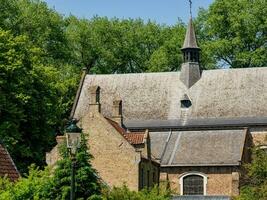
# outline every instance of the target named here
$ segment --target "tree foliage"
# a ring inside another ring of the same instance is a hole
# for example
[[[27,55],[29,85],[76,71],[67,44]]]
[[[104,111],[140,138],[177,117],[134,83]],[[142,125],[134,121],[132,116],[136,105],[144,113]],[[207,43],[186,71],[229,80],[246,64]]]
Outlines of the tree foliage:
[[[89,198],[89,200],[126,200],[124,199],[131,200],[169,200],[170,198],[170,192],[167,190],[162,190],[156,186],[155,187],[150,189],[150,190],[145,189],[141,191],[138,192],[134,191],[130,191],[128,187],[124,185],[125,186],[119,187],[115,187],[110,190],[103,190],[105,191],[101,194],[103,195],[94,195]]]
[[[183,23],[179,21],[176,26],[169,28],[150,21],[145,24],[142,19],[130,20],[120,20],[115,18],[110,20],[106,18],[95,17],[91,20],[84,19],[80,20],[73,16],[72,16],[67,19],[68,24],[66,32],[72,50],[72,59],[76,66],[85,66],[89,69],[91,73],[132,73],[154,71],[173,71],[179,69],[181,62],[181,54],[179,50],[184,36],[185,29]]]
[[[197,20],[201,38],[201,42],[203,42],[203,47],[207,58],[207,54],[211,58],[217,61],[217,63],[224,67],[238,68],[253,67],[267,67],[267,13],[266,0],[239,0],[235,1],[229,0],[215,0],[207,10],[200,10]]]
[[[46,3],[40,0],[0,0],[0,134],[2,142],[6,145],[19,169],[24,172],[31,163],[35,163],[39,166],[43,166],[45,154],[54,144],[54,136],[61,131],[63,119],[68,118],[78,84],[80,70],[84,67],[88,67],[90,73],[104,74],[115,73],[128,73],[178,71],[182,62],[182,56],[180,51],[184,38],[186,25],[179,20],[172,26],[162,25],[152,21],[145,22],[141,19],[110,19],[103,17],[95,17],[91,19],[79,19],[74,16],[64,17],[54,10],[47,7]],[[200,46],[202,50],[201,66],[206,69],[216,68],[217,64],[230,67],[256,67],[267,66],[267,9],[265,0],[215,0],[207,10],[201,10],[194,21]]]
[[[65,143],[64,142],[60,149],[62,159],[58,161],[54,169],[48,168],[41,170],[37,166],[32,165],[29,170],[29,174],[24,177],[20,178],[16,183],[12,183],[6,178],[0,178],[0,200],[7,200],[5,199],[14,200],[36,200],[40,199],[45,200],[45,199],[64,200],[70,198],[71,168],[71,160],[68,154]],[[85,199],[85,200],[93,195],[100,195],[101,184],[98,179],[96,171],[91,167],[90,161],[92,157],[88,151],[86,140],[83,136],[82,138],[81,148],[78,151],[76,158],[77,158],[76,171],[76,198],[79,199]]]
[[[1,0],[0,29],[0,91],[0,131],[1,141],[5,144],[21,172],[24,172],[31,163],[35,163],[40,166],[44,165],[44,155],[54,143],[55,132],[60,123],[60,121],[70,109],[71,101],[73,98],[73,92],[77,84],[77,74],[73,68],[66,64],[58,65],[58,58],[61,50],[58,46],[65,46],[64,42],[60,42],[65,33],[61,30],[63,22],[63,19],[53,11],[49,10],[44,3],[37,1],[28,1],[24,0],[16,1],[9,1]],[[69,73],[64,72],[65,69]]]
[[[237,200],[265,200],[267,197],[267,152],[262,149],[258,148],[253,149],[253,154],[252,159],[253,157],[252,163],[247,165],[246,167],[248,172],[245,180],[245,184],[241,189],[241,193],[240,197],[237,198]]]
[[[82,134],[81,148],[79,149],[76,157],[77,159],[75,166],[76,176],[75,178],[76,182],[76,195],[75,195],[77,199],[86,199],[95,194],[100,194],[100,180],[98,179],[97,172],[92,168],[90,160],[92,159],[92,156],[89,154],[86,142],[85,136]],[[68,153],[65,143],[59,147],[60,149],[62,159],[58,161],[57,166],[54,172],[53,183],[51,188],[50,197],[52,199],[58,200],[69,199],[70,193],[70,188],[71,178],[70,180],[71,168],[72,162]]]

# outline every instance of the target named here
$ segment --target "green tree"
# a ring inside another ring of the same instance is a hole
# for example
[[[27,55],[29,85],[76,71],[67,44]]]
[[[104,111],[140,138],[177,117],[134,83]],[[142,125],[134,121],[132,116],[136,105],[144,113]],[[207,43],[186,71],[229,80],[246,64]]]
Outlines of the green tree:
[[[253,150],[253,154],[252,159],[253,157],[252,163],[247,165],[247,172],[248,170],[247,176],[245,179],[245,185],[241,188],[241,192],[240,197],[236,198],[239,200],[265,200],[267,197],[267,153],[263,149],[257,148]]]
[[[0,23],[1,25],[0,34],[0,131],[1,141],[6,145],[19,169],[23,173],[31,163],[35,163],[40,166],[44,165],[45,152],[49,150],[54,143],[55,133],[60,125],[61,119],[66,118],[71,108],[72,100],[73,100],[78,81],[78,74],[79,69],[74,67],[69,64],[63,55],[68,54],[66,48],[67,44],[65,39],[64,24],[63,18],[54,11],[47,8],[46,4],[40,1],[21,0],[17,1],[12,0],[10,1],[1,0],[0,12]]]
[[[11,182],[6,178],[0,178],[0,200],[32,200],[36,200],[43,199],[41,200],[49,199],[49,192],[51,189],[52,182],[51,175],[51,170],[47,168],[46,170],[41,170],[37,167],[33,165],[29,167],[29,174],[25,176],[27,177],[21,178],[15,183]]]
[[[157,71],[174,71],[180,68],[181,60],[181,55],[180,50],[184,37],[185,28],[183,23],[179,21],[176,26],[169,28],[151,21],[144,23],[142,19],[131,20],[133,19],[121,20],[115,18],[110,20],[106,18],[96,17],[91,20],[82,19],[80,20],[72,16],[67,19],[68,24],[66,32],[72,50],[72,59],[77,66],[90,68],[90,73],[131,73]]]
[[[131,200],[169,200],[170,198],[170,192],[166,190],[161,190],[157,187],[152,188],[149,190],[143,190],[138,192],[129,190],[129,188],[125,185],[121,187],[115,187],[110,190],[104,190],[104,191],[100,197],[99,195],[97,196],[95,195],[89,198],[89,200],[126,200],[124,199]]]
[[[53,139],[53,134],[50,125],[56,121],[57,113],[52,113],[55,109],[54,102],[56,102],[55,95],[56,91],[45,81],[51,77],[43,70],[43,65],[39,63],[38,58],[42,53],[40,49],[35,47],[31,44],[26,36],[14,36],[8,31],[0,30],[0,102],[0,111],[1,115],[0,122],[0,133],[2,142],[7,146],[13,156],[19,168],[26,168],[30,163],[34,161],[40,165],[43,161],[44,150],[45,152]]]
[[[266,43],[267,39],[267,9],[265,0],[239,0],[235,1],[229,0],[215,0],[207,10],[201,10],[198,15],[197,22],[202,49],[204,50],[204,58],[210,57],[210,59],[214,60],[222,67],[240,68],[245,67],[260,67],[267,66],[267,47]]]
[[[58,161],[54,169],[48,168],[41,170],[37,167],[33,165],[29,168],[29,174],[24,177],[20,178],[17,182],[13,183],[6,178],[0,178],[0,200],[30,200],[47,199],[62,200],[69,199],[70,194],[71,166],[71,161],[64,143],[60,148],[61,155],[62,159]],[[92,167],[90,163],[91,158],[92,158],[88,151],[85,138],[83,136],[81,146],[77,154],[76,175],[76,199],[86,199],[93,195],[100,195],[101,185],[97,176],[96,171]]]
[[[95,194],[100,194],[101,187],[96,171],[92,167],[90,161],[92,157],[89,153],[87,148],[85,136],[82,133],[82,137],[81,148],[78,150],[75,170],[76,172],[76,193],[75,195],[77,199],[86,199]],[[60,150],[62,159],[58,161],[57,166],[55,169],[52,184],[50,195],[49,195],[51,199],[60,200],[69,199],[70,193],[70,188],[71,178],[70,178],[72,162],[68,153],[65,143],[60,147]]]

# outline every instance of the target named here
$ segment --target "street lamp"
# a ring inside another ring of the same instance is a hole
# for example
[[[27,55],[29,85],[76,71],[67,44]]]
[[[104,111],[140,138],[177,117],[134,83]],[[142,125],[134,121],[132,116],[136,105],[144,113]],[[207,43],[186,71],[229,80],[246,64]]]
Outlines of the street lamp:
[[[70,122],[69,126],[65,129],[67,145],[67,148],[70,154],[72,162],[71,179],[71,190],[70,199],[73,200],[75,199],[75,172],[76,156],[77,150],[80,148],[81,144],[81,137],[82,129],[80,129],[77,125],[77,121],[74,119],[73,118]]]

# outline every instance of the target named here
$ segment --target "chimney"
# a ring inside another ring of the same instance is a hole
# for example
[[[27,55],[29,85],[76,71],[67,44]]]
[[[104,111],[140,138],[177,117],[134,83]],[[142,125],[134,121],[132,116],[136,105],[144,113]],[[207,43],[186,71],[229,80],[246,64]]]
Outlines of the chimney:
[[[183,52],[184,62],[181,67],[181,70],[180,79],[184,84],[187,88],[189,88],[193,86],[201,77],[201,72],[199,63],[200,57],[200,53],[201,49],[198,47],[194,29],[193,24],[192,18],[190,18],[190,19],[187,30],[185,40],[183,46],[181,50]]]
[[[89,111],[92,112],[101,112],[100,95],[100,87],[98,86],[90,86],[89,89],[90,100],[89,107]]]
[[[112,120],[116,122],[122,127],[123,123],[122,108],[122,100],[118,99],[116,100],[114,100],[113,103],[112,119]]]

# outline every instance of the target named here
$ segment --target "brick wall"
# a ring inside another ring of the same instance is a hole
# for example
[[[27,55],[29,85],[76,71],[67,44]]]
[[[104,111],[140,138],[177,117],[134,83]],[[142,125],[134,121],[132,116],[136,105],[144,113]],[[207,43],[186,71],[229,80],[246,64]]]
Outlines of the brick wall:
[[[180,178],[183,174],[191,172],[198,172],[207,175],[206,195],[222,195],[235,196],[239,194],[239,173],[235,168],[231,167],[175,167],[173,168],[161,168],[161,182],[164,182],[167,178],[169,183],[170,188],[174,194],[180,194]]]
[[[267,145],[267,129],[262,129],[260,130],[251,130],[250,132],[253,140],[253,144],[257,146],[260,145]]]
[[[143,189],[147,187],[153,187],[154,185],[158,185],[159,181],[159,165],[158,165],[154,163],[150,161],[152,160],[143,159],[142,157],[142,161],[139,166],[139,190]]]
[[[83,129],[83,132],[88,136],[88,140],[91,154],[93,155],[92,163],[93,167],[97,170],[100,176],[108,185],[113,186],[121,186],[125,183],[130,189],[134,190],[138,190],[138,182],[139,164],[141,160],[141,153],[136,151],[134,147],[127,142],[124,137],[117,132],[107,121],[100,113],[94,112],[86,115],[82,120],[80,125]]]

